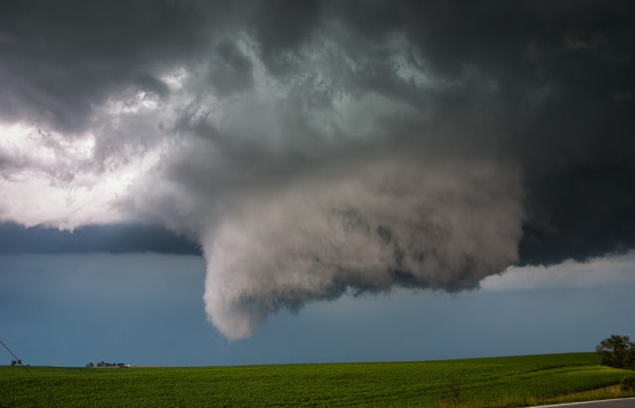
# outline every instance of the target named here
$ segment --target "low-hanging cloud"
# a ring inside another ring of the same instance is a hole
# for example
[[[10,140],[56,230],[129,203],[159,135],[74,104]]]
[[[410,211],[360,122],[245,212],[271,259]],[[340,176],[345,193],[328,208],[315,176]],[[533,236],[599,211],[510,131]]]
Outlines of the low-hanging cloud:
[[[255,326],[283,307],[296,311],[309,302],[336,298],[345,292],[384,292],[396,286],[452,291],[478,288],[480,281],[513,265],[555,264],[569,258],[583,260],[635,247],[635,146],[632,138],[633,46],[632,10],[619,4],[551,5],[470,4],[404,2],[256,2],[138,1],[116,8],[69,1],[53,9],[48,3],[33,1],[7,6],[0,16],[0,83],[0,126],[6,137],[0,143],[0,220],[29,225],[43,225],[72,229],[83,225],[137,222],[160,224],[199,243],[208,265],[204,299],[210,322],[231,339],[249,336]]]
[[[295,311],[306,302],[337,297],[347,290],[377,292],[390,290],[394,285],[455,291],[476,288],[480,279],[517,261],[517,243],[521,234],[522,204],[516,176],[476,163],[437,167],[433,165],[392,162],[372,162],[357,167],[351,172],[339,173],[337,179],[301,180],[296,184],[244,199],[225,212],[221,221],[201,242],[207,259],[206,308],[212,322],[232,339],[248,336],[255,324],[263,321],[268,314],[283,306]]]

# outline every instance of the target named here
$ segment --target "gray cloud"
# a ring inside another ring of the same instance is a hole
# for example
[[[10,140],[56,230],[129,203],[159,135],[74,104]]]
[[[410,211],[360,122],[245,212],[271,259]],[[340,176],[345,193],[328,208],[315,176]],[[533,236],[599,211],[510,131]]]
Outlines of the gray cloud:
[[[632,9],[625,3],[540,4],[425,2],[146,2],[123,6],[66,2],[60,7],[34,2],[2,7],[0,81],[7,86],[0,93],[0,109],[4,123],[34,123],[57,138],[56,158],[47,161],[19,150],[0,149],[0,172],[10,187],[35,168],[62,188],[85,172],[96,178],[135,174],[128,187],[106,205],[131,219],[152,220],[199,241],[207,261],[206,306],[210,321],[231,339],[249,336],[254,326],[283,306],[297,311],[306,302],[335,298],[346,290],[380,292],[398,286],[454,291],[477,288],[482,279],[514,265],[556,264],[570,258],[583,260],[635,247],[635,149],[631,94],[634,86]],[[90,157],[78,162],[65,142],[82,139],[89,132],[94,141]],[[29,224],[30,218],[5,205],[3,219]],[[52,217],[48,224],[65,226],[69,215]],[[94,213],[74,223],[101,222]]]
[[[250,59],[239,50],[236,45],[228,40],[220,42],[216,48],[218,60],[211,62],[212,68],[210,74],[211,81],[214,88],[222,97],[232,93],[250,89],[253,85],[252,65]]]
[[[337,179],[305,179],[302,183],[239,200],[224,215],[212,234],[202,238],[208,266],[205,300],[211,321],[232,339],[248,336],[255,323],[261,322],[266,314],[284,306],[294,310],[306,302],[338,296],[350,287],[359,292],[387,291],[393,286],[419,287],[452,291],[476,288],[480,279],[517,261],[517,243],[521,234],[522,207],[518,182],[513,174],[478,163],[435,166],[434,160],[427,164],[374,160],[339,174]]]
[[[114,92],[139,81],[149,85],[151,76],[146,72],[164,69],[164,64],[178,63],[191,58],[205,48],[208,40],[204,27],[209,23],[217,23],[212,19],[214,9],[203,17],[194,3],[162,1],[156,2],[141,0],[119,5],[96,1],[65,1],[55,4],[36,0],[32,1],[4,3],[1,21],[2,28],[2,49],[3,59],[0,75],[4,90],[0,102],[5,120],[24,117],[47,123],[56,129],[69,134],[88,126],[93,105],[100,103]]]
[[[167,97],[170,92],[168,86],[162,81],[149,74],[145,73],[140,73],[142,74],[137,75],[134,81],[142,90],[153,93],[163,98]]]

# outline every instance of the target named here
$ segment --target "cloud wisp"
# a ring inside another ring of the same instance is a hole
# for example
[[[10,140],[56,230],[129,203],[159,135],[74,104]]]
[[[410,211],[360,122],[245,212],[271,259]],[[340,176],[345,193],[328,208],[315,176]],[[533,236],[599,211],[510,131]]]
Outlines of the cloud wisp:
[[[582,260],[632,248],[635,244],[635,151],[632,112],[634,31],[629,9],[617,4],[513,6],[503,2],[498,7],[410,2],[256,2],[138,1],[122,7],[69,1],[54,7],[45,2],[29,1],[5,6],[0,18],[0,82],[6,85],[0,95],[0,220],[29,226],[40,225],[69,229],[90,225],[138,222],[162,225],[199,243],[208,267],[204,299],[209,320],[230,339],[243,338],[281,307],[298,310],[308,302],[335,298],[346,292],[383,292],[396,286],[455,291],[478,288],[480,281],[513,265],[550,265],[570,258]]]

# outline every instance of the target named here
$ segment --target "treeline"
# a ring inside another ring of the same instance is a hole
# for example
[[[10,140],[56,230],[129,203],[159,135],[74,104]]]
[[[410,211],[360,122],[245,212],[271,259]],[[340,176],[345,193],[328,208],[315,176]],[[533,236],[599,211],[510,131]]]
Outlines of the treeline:
[[[122,368],[127,366],[125,364],[121,362],[117,363],[113,363],[105,362],[103,360],[94,365],[93,361],[88,363],[84,366],[89,368],[96,367],[120,367]]]

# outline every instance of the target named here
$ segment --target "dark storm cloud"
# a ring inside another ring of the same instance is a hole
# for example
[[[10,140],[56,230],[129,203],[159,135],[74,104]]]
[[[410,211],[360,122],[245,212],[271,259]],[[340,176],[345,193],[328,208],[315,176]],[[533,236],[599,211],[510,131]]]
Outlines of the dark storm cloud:
[[[146,73],[143,73],[136,76],[134,81],[139,87],[145,91],[154,93],[163,98],[167,97],[169,94],[169,89],[167,85],[162,81],[151,75]]]
[[[37,227],[26,228],[12,223],[1,223],[0,228],[0,254],[54,254],[119,253],[152,252],[185,255],[201,255],[200,249],[194,242],[157,226],[145,225],[127,225],[89,226],[80,227],[73,231],[62,231],[53,228]]]
[[[0,18],[0,50],[2,61],[0,68],[0,81],[4,86],[0,98],[0,115],[6,120],[25,116],[59,130],[72,133],[87,125],[92,105],[100,103],[113,92],[133,83],[149,86],[156,92],[165,93],[165,89],[147,73],[138,74],[146,69],[159,69],[163,63],[175,63],[193,55],[205,45],[207,38],[203,19],[196,5],[179,2],[141,0],[124,3],[113,3],[94,1],[71,1],[53,2],[27,0],[3,2]]]
[[[326,3],[315,0],[300,2],[288,0],[265,2],[255,2],[247,17],[250,30],[257,39],[265,62],[270,70],[275,73],[280,74],[296,69],[293,52],[302,44],[309,39],[313,31],[323,21],[322,6]]]
[[[78,167],[38,161],[37,157],[0,152],[0,170],[7,181],[26,169],[43,169],[52,182],[72,181],[74,173],[90,167],[93,173],[123,167],[152,152],[159,158],[113,206],[144,219],[160,220],[170,229],[196,237],[207,260],[206,304],[210,320],[231,338],[243,337],[279,307],[295,309],[308,302],[336,297],[346,290],[380,292],[403,286],[455,291],[476,288],[484,277],[504,271],[509,265],[555,264],[569,258],[580,260],[635,248],[635,121],[632,116],[635,90],[635,9],[627,2],[514,2],[368,1],[159,2],[141,1],[117,5],[98,2],[23,2],[3,5],[0,15],[0,111],[4,122],[36,122],[43,132],[80,133],[90,130],[95,136],[94,159]],[[67,148],[58,140],[56,153]]]
[[[248,57],[243,54],[236,46],[236,45],[228,40],[224,40],[215,49],[221,63],[215,65],[210,73],[212,84],[219,94],[223,96],[239,91],[250,89],[253,84],[252,64]]]
[[[568,258],[582,260],[635,246],[635,169],[634,165],[635,141],[633,137],[635,126],[631,112],[633,102],[616,100],[613,95],[635,87],[633,68],[635,52],[635,30],[632,25],[633,10],[623,2],[611,5],[595,4],[556,11],[569,13],[568,19],[560,14],[548,13],[545,21],[551,27],[550,34],[532,44],[529,55],[539,85],[543,86],[545,94],[537,99],[526,112],[517,146],[525,169],[526,213],[525,233],[520,245],[522,263],[556,263]]]
[[[568,258],[581,260],[633,247],[635,243],[635,165],[635,123],[632,117],[633,101],[618,95],[629,95],[635,87],[635,30],[632,24],[634,13],[627,1],[608,4],[600,2],[515,4],[507,2],[472,3],[463,6],[455,2],[402,2],[394,7],[372,3],[369,8],[341,13],[342,18],[361,32],[376,36],[378,31],[404,30],[425,56],[429,69],[450,80],[464,75],[466,69],[480,70],[497,87],[492,96],[476,88],[462,90],[440,114],[447,120],[472,114],[483,115],[482,121],[494,121],[505,134],[503,151],[523,163],[526,219],[520,249],[520,264],[556,263]],[[471,104],[464,113],[460,110],[465,102]],[[483,137],[472,133],[471,138]]]

